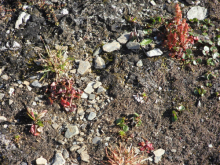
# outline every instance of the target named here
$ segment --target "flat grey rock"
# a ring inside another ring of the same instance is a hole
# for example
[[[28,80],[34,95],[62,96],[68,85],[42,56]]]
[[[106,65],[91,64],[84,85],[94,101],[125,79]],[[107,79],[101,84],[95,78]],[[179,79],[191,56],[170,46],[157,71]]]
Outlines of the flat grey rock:
[[[98,48],[97,48],[95,52],[94,51],[93,56],[97,56],[102,52],[102,48],[100,47]]]
[[[89,94],[89,100],[91,100],[95,99],[95,94]]]
[[[83,92],[82,96],[81,94],[81,99],[87,99],[88,98],[88,94],[87,94]]]
[[[89,61],[82,61],[82,59],[79,63],[79,68],[78,66],[77,72],[82,75],[86,74],[86,73],[90,72],[91,64],[90,65]]]
[[[115,41],[111,42],[113,43],[108,43],[104,45],[103,46],[103,51],[108,52],[112,52],[116,50],[120,50],[121,46],[119,42]]]
[[[98,87],[97,93],[101,93],[105,91],[106,91],[104,87],[100,86],[101,87]]]
[[[93,85],[96,83],[92,81],[93,82],[89,82],[87,86],[84,90],[84,92],[88,93],[86,94],[92,94],[90,93],[94,92]]]
[[[77,126],[75,125],[71,125],[69,126],[68,127],[68,128],[66,132],[65,131],[65,136],[66,138],[70,138],[80,133],[79,132],[79,131]]]
[[[140,44],[137,42],[131,42],[131,41],[127,43],[126,46],[128,49],[132,49],[132,50],[136,49],[140,49]]]
[[[97,136],[93,138],[92,141],[93,144],[97,144],[101,142],[101,137],[100,137]]]
[[[163,54],[163,52],[158,48],[148,51],[146,55],[149,57],[159,56]]]
[[[42,87],[42,86],[41,82],[40,84],[38,80],[34,80],[31,84],[32,86],[40,88]]]
[[[73,145],[70,149],[70,151],[75,151],[81,147],[78,145]]]
[[[96,113],[94,112],[90,112],[89,117],[88,115],[88,120],[92,120],[96,117]]]
[[[206,18],[207,14],[207,9],[203,7],[199,6],[195,6],[191,8],[187,13],[187,17],[188,19],[192,19],[197,18],[198,20],[202,20]]]
[[[81,152],[80,156],[82,161],[89,163],[90,156],[89,155],[87,151],[82,151],[84,152]]]
[[[64,165],[65,163],[66,162],[61,153],[56,153],[55,156],[54,161],[52,165]]]
[[[125,33],[123,34],[116,40],[122,44],[126,44],[127,43],[129,39],[130,33]]]
[[[97,56],[96,57],[94,60],[95,66],[94,64],[95,69],[102,69],[106,68],[105,62],[101,57]]]
[[[69,158],[69,153],[65,148],[62,153],[62,154],[64,158],[65,159]]]

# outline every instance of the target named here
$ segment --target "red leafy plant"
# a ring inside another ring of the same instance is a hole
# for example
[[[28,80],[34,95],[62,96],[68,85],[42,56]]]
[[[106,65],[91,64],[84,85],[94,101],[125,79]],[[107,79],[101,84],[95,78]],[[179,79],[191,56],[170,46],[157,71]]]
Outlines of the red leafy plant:
[[[182,18],[182,12],[178,4],[176,4],[175,7],[175,16],[171,23],[168,24],[168,26],[166,26],[167,35],[167,39],[165,42],[165,44],[171,52],[169,55],[172,57],[182,58],[183,54],[186,50],[190,48],[190,44],[194,44],[194,40],[198,40],[199,39],[188,34],[191,29],[190,26],[186,23],[186,19]]]
[[[128,149],[125,146],[123,147],[120,142],[119,147],[116,146],[114,149],[111,147],[106,147],[106,155],[108,159],[109,160],[105,162],[105,165],[141,165],[144,160],[142,159],[144,158],[143,155],[141,155],[135,154],[134,149],[131,145]]]
[[[36,111],[33,110],[35,109],[28,107],[27,108],[27,113],[30,118],[34,121],[34,125],[33,123],[30,129],[30,132],[35,136],[39,136],[43,131],[43,126],[44,126],[42,121],[41,120],[42,116],[43,118],[47,112],[47,110],[43,110],[42,112],[38,114],[38,112]]]
[[[62,79],[62,80],[55,82],[53,82],[50,86],[49,90],[48,90],[50,93],[49,100],[50,104],[52,104],[54,100],[60,100],[60,103],[64,108],[67,112],[71,112],[76,111],[77,107],[73,100],[75,99],[79,99],[81,96],[83,92],[79,89],[77,89],[73,87],[74,81],[71,79]]]
[[[143,138],[145,141],[139,143],[138,145],[141,146],[140,149],[140,151],[145,151],[145,149],[147,153],[149,153],[154,150],[153,144],[144,138]]]

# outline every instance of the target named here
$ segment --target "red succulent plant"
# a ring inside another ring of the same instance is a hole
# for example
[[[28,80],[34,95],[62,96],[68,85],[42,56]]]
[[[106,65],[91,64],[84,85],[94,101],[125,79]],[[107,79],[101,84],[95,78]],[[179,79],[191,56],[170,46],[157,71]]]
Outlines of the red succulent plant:
[[[145,141],[139,143],[138,145],[141,146],[140,149],[140,151],[145,151],[145,149],[147,153],[149,153],[154,150],[153,144],[147,140],[145,139],[144,138]]]

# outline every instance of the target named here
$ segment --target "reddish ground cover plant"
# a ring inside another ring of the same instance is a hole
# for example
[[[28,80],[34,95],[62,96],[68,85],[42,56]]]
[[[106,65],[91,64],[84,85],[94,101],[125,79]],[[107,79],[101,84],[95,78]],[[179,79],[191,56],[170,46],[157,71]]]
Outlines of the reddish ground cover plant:
[[[67,112],[72,112],[76,110],[77,108],[77,107],[73,100],[75,99],[79,99],[80,98],[82,93],[84,92],[79,89],[75,89],[73,86],[74,82],[72,79],[66,80],[68,79],[62,79],[62,80],[55,82],[53,82],[48,90],[48,91],[50,94],[48,98],[49,98],[49,103],[52,104],[54,100],[60,100],[60,104],[62,105]]]
[[[141,146],[140,149],[140,151],[145,151],[145,149],[147,153],[149,153],[154,150],[153,144],[147,140],[145,139],[144,138],[145,141],[139,143],[138,145]]]
[[[187,22],[186,24],[186,19],[182,18],[182,12],[178,4],[176,4],[175,9],[175,16],[171,23],[168,24],[168,26],[166,26],[167,35],[167,39],[165,42],[165,44],[171,52],[169,55],[172,57],[182,58],[183,54],[185,51],[185,50],[190,48],[190,45],[194,44],[194,40],[198,40],[199,39],[188,34],[191,29]]]
[[[32,108],[27,107],[27,113],[30,118],[34,121],[34,125],[33,123],[30,129],[30,132],[35,136],[39,136],[43,131],[43,126],[44,126],[42,121],[41,120],[42,116],[43,118],[47,112],[47,110],[44,110],[40,113],[39,114]]]

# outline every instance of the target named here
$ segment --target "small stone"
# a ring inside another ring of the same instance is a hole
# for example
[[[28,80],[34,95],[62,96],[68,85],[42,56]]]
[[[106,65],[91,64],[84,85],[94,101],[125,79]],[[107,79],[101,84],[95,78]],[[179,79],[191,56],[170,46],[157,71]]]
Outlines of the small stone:
[[[9,104],[10,106],[13,102],[13,100],[9,99]]]
[[[197,104],[197,107],[201,107],[201,101],[199,100]]]
[[[70,125],[65,133],[65,137],[68,138],[70,138],[80,133],[79,132],[79,131],[77,126],[75,125]]]
[[[42,87],[42,83],[41,85],[38,80],[34,80],[31,84],[32,86],[40,88]]]
[[[64,165],[65,163],[66,162],[61,153],[57,153],[55,154],[54,163],[51,165]]]
[[[211,148],[214,146],[211,144],[209,144],[208,147]]]
[[[95,69],[102,69],[106,68],[105,62],[101,57],[97,56],[96,57],[94,60],[95,66],[94,64]]]
[[[41,156],[40,158],[36,159],[36,164],[39,165],[47,165],[47,160]]]
[[[92,94],[90,93],[94,92],[93,85],[96,83],[94,82],[89,82],[87,86],[84,90],[84,92],[89,93],[87,94]]]
[[[85,145],[83,146],[78,150],[77,151],[78,154],[80,154],[84,151],[86,150],[86,146]]]
[[[97,93],[101,93],[107,90],[104,89],[106,88],[104,88],[101,86],[100,86],[97,91]]]
[[[29,86],[27,86],[28,91],[31,91],[33,89]]]
[[[154,6],[157,4],[153,1],[150,1],[151,5]]]
[[[203,7],[197,6],[192,7],[189,11],[188,10],[187,17],[188,19],[192,19],[197,18],[198,20],[202,20],[206,18],[207,14],[207,9]]]
[[[80,146],[78,145],[73,145],[70,149],[71,152],[76,150],[80,148]]]
[[[69,13],[70,12],[66,9],[62,9],[61,12],[62,15],[68,15]]]
[[[80,116],[84,115],[85,112],[84,111],[82,108],[78,108],[77,110],[77,114],[81,115]]]
[[[136,65],[139,67],[142,67],[143,65],[143,64],[142,60],[139,60]]]
[[[165,152],[165,150],[163,149],[159,149],[153,152],[155,156],[159,156],[158,157],[163,155]]]
[[[56,43],[55,48],[55,49],[61,51],[62,50],[63,51],[67,51],[68,50],[68,46],[64,46],[58,45]]]
[[[122,44],[126,44],[128,42],[130,35],[130,33],[125,33],[123,34],[116,40]]]
[[[119,42],[115,41],[111,42],[113,43],[108,43],[104,45],[103,46],[103,51],[108,52],[112,52],[116,50],[120,50],[121,46]]]
[[[15,88],[11,87],[9,88],[9,92],[8,92],[11,97],[14,93],[14,89]]]
[[[8,49],[12,50],[17,50],[21,48],[21,46],[18,42],[14,41],[12,45],[13,46]],[[6,44],[7,46],[7,43]]]
[[[95,94],[89,94],[89,100],[91,100],[95,99]]]
[[[101,137],[100,137],[97,136],[93,138],[92,141],[93,144],[97,144],[101,142]]]
[[[89,155],[87,151],[83,151],[80,155],[82,161],[89,163],[90,156]]]
[[[0,93],[0,100],[2,100],[4,98],[5,94],[4,93]]]
[[[159,56],[163,54],[163,52],[158,48],[148,51],[146,55],[149,57]]]
[[[29,86],[30,84],[28,81],[24,81],[23,83],[24,85]]]
[[[5,74],[6,75],[2,75],[1,77],[2,79],[7,81],[9,78],[9,76]]]
[[[95,57],[99,55],[102,51],[102,48],[100,47],[98,48],[97,48],[95,52],[94,51],[93,56],[95,56]]]
[[[138,147],[134,147],[134,151],[136,155],[137,154],[140,153],[140,149]]]
[[[96,113],[94,112],[90,112],[89,117],[88,115],[88,120],[92,120],[96,117]]]
[[[175,153],[176,151],[176,149],[171,149],[171,152]]]
[[[126,46],[128,49],[133,49],[131,50],[136,49],[140,49],[140,44],[137,42],[131,42],[131,41],[127,43]]]
[[[60,126],[56,123],[55,123],[51,125],[53,126],[52,127],[55,129],[56,129]]]
[[[15,24],[15,28],[18,29],[19,29],[19,26],[23,23],[21,22],[25,22],[25,24],[30,17],[30,14],[23,12],[19,15],[19,16]]]
[[[77,72],[82,75],[83,75],[90,72],[91,71],[90,67],[91,69],[91,66],[89,62],[90,61],[81,61],[80,60],[79,65]]]
[[[95,82],[95,84],[93,86],[94,90],[95,89],[102,85],[103,84],[99,81]]]
[[[65,149],[64,149],[62,154],[64,158],[65,159],[69,158],[69,152]]]
[[[82,96],[81,94],[81,99],[87,99],[88,98],[88,94],[87,94],[83,92]]]
[[[7,118],[3,116],[0,116],[0,123],[3,122],[7,121]]]
[[[71,75],[72,74],[75,74],[76,73],[76,69],[74,69],[70,70]]]

